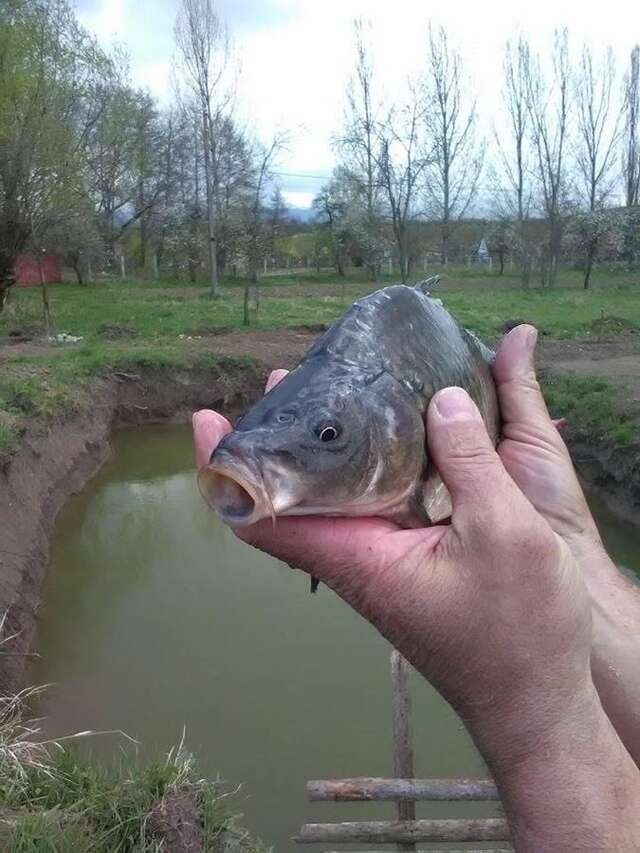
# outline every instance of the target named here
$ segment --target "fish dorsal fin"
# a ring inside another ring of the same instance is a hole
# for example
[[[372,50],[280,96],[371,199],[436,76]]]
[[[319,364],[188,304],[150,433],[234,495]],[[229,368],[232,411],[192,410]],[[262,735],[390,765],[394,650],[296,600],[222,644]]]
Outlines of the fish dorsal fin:
[[[436,275],[428,278],[416,284],[415,287],[426,295],[430,295],[430,291],[437,286],[440,280],[440,275]]]

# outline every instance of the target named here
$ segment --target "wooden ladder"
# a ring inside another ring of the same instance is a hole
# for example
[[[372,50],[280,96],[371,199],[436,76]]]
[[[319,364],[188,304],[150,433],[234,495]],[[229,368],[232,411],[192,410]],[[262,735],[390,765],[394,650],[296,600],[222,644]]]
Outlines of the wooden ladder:
[[[306,791],[310,802],[338,802],[391,801],[397,803],[397,821],[362,821],[331,823],[310,823],[303,825],[294,840],[300,844],[320,843],[329,844],[395,844],[398,851],[415,851],[418,842],[506,842],[492,852],[513,850],[508,843],[510,836],[507,821],[501,818],[461,819],[416,819],[415,802],[420,801],[499,801],[499,795],[492,779],[414,779],[411,728],[411,701],[408,682],[410,666],[395,649],[391,655],[393,711],[394,778],[375,778],[363,777],[307,781]],[[457,853],[491,853],[491,850],[473,851],[468,849]]]

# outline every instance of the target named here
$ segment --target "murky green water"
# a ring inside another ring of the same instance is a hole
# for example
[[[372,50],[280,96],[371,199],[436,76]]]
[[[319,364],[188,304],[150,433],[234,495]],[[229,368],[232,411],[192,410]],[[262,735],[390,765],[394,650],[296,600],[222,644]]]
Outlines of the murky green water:
[[[311,597],[306,577],[238,542],[204,507],[194,484],[190,430],[162,425],[115,434],[113,457],[82,495],[71,500],[56,525],[38,640],[41,657],[32,674],[36,683],[54,682],[43,705],[49,733],[121,729],[141,740],[142,755],[156,755],[178,741],[184,728],[204,774],[243,784],[236,803],[245,814],[245,824],[281,852],[297,849],[288,839],[306,821],[392,817],[391,804],[307,804],[305,796],[306,779],[361,775],[391,775],[389,648],[376,632],[325,588]],[[417,675],[412,682],[417,776],[481,775],[482,763],[453,712]],[[630,569],[640,573],[640,543],[634,530],[597,506],[604,533],[615,557]],[[491,814],[493,806],[477,804],[422,806],[421,816]],[[111,735],[94,740],[91,751],[105,759],[116,754],[123,743]]]

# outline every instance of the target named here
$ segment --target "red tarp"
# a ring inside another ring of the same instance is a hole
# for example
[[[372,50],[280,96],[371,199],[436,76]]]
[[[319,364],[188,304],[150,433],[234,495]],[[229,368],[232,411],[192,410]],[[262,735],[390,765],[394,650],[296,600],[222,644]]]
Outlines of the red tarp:
[[[14,270],[17,284],[27,286],[40,284],[40,272],[38,263],[35,255],[30,253],[24,253],[19,256],[16,262]],[[43,254],[41,258],[42,267],[46,283],[60,282],[62,279],[61,262],[59,256],[51,254]]]

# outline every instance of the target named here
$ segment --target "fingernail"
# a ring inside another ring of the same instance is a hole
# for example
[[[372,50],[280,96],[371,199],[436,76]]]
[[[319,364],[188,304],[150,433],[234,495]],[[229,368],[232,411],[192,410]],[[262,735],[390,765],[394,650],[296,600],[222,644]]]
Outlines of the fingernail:
[[[467,392],[458,387],[452,387],[441,390],[436,396],[434,401],[438,412],[443,419],[450,420],[454,420],[460,418],[478,417],[477,409]]]
[[[532,327],[528,332],[526,342],[529,353],[532,355],[535,349],[538,337],[538,330]]]

